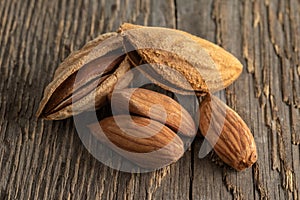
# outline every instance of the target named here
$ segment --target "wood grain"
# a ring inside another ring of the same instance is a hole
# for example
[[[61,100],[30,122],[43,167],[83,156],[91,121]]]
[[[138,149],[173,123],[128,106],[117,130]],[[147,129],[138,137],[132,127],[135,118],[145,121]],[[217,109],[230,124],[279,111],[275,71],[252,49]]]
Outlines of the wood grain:
[[[299,150],[300,138],[300,2],[296,0],[237,0],[223,1],[219,0],[155,1],[114,0],[110,1],[82,0],[56,0],[50,1],[36,0],[12,1],[0,1],[0,167],[0,199],[300,199],[300,154]],[[123,22],[178,28],[202,37],[216,43],[235,55],[243,64],[245,68],[239,79],[227,89],[216,94],[241,115],[252,131],[258,147],[258,162],[250,169],[243,172],[237,172],[223,165],[213,153],[203,159],[198,158],[199,149],[202,141],[198,138],[191,147],[177,163],[155,172],[143,174],[131,174],[116,171],[102,164],[91,156],[81,142],[76,132],[72,119],[54,122],[37,119],[34,116],[45,87],[51,80],[55,70],[60,62],[73,51],[80,48],[88,41],[102,33],[114,30]]]

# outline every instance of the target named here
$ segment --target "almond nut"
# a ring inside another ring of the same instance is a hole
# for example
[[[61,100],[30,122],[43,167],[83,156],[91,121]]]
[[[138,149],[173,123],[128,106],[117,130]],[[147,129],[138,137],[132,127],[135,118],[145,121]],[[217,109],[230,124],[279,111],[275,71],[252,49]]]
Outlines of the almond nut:
[[[196,131],[194,122],[192,118],[188,112],[177,102],[171,98],[163,94],[153,91],[145,89],[139,88],[128,88],[125,89],[114,91],[113,95],[109,98],[113,97],[111,104],[113,110],[119,114],[127,114],[126,111],[131,113],[137,115],[149,118],[163,123],[174,131],[182,134],[185,136],[192,137],[196,135]]]
[[[125,115],[120,115],[116,116],[110,117],[104,119],[99,122],[89,125],[88,127],[95,137],[100,141],[127,159],[144,168],[160,168],[177,161],[184,153],[183,142],[171,129],[156,121],[141,117]]]
[[[253,136],[251,132],[246,124],[236,112],[230,108],[218,98],[213,96],[206,96],[206,98],[201,102],[200,107],[200,122],[199,124],[201,132],[213,147],[218,156],[227,164],[239,171],[249,167],[257,161],[257,157],[256,146]]]

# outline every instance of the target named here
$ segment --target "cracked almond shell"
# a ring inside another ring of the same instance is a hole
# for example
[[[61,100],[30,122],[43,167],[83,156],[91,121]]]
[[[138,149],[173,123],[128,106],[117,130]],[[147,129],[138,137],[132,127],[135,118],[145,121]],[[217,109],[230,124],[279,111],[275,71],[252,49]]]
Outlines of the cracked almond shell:
[[[44,95],[41,101],[36,115],[49,120],[57,120],[64,119],[69,117],[91,109],[100,107],[105,102],[107,94],[113,90],[113,87],[116,83],[130,68],[130,64],[128,60],[124,60],[125,56],[122,50],[122,41],[117,37],[117,33],[107,33],[100,36],[92,41],[87,43],[83,48],[73,53],[62,63],[60,65],[56,71],[52,82],[48,85],[44,91]],[[100,45],[105,39],[106,41],[106,45]]]

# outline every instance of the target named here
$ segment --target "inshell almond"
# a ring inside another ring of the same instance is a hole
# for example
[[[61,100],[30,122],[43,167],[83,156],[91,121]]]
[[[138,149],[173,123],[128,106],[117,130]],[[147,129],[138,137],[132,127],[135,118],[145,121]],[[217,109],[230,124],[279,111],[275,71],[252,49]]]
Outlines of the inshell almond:
[[[185,32],[173,29],[157,27],[147,27],[124,23],[119,30],[124,39],[124,45],[131,59],[135,65],[139,65],[145,63],[151,64],[153,70],[147,70],[146,74],[157,84],[165,89],[176,92],[181,89],[183,94],[190,90],[200,93],[214,92],[225,88],[238,78],[242,70],[242,64],[232,55],[220,47],[208,41]],[[133,50],[137,50],[138,58],[137,56]],[[162,83],[161,80],[168,81]]]
[[[119,77],[129,70],[130,66],[129,62],[123,62],[122,68],[118,68],[120,64],[124,59],[125,55],[122,50],[122,43],[121,38],[117,37],[117,33],[107,33],[100,36],[94,40],[88,43],[81,49],[71,54],[58,68],[55,73],[53,80],[46,88],[44,92],[44,96],[40,104],[37,112],[37,116],[41,116],[46,119],[57,120],[66,118],[92,108],[101,106],[105,99],[107,94],[112,91],[114,84]],[[104,40],[109,41],[104,45],[100,45]],[[118,76],[111,77],[111,73]],[[110,88],[103,89],[103,85]],[[91,97],[96,93],[96,98]]]

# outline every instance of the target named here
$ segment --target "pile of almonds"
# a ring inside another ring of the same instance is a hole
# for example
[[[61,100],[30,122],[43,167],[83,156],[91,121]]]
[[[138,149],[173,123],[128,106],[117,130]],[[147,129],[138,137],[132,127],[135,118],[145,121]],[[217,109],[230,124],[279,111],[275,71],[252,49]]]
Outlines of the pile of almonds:
[[[110,101],[116,114],[88,125],[90,132],[100,141],[133,163],[144,168],[158,168],[177,161],[184,154],[184,145],[183,138],[191,138],[195,137],[199,126],[201,133],[210,144],[219,157],[227,164],[239,171],[249,167],[257,160],[256,147],[253,136],[248,127],[238,114],[211,93],[224,89],[237,79],[242,71],[242,65],[236,58],[222,48],[208,41],[179,30],[157,27],[146,27],[125,23],[115,32],[103,34],[87,44],[80,50],[72,53],[56,70],[53,81],[46,88],[36,116],[51,120],[61,120],[88,111],[100,108]],[[137,69],[154,84],[171,93],[186,96],[195,95],[200,103],[198,110],[200,114],[199,119],[194,119],[183,105],[167,95],[143,88],[131,88],[130,84],[134,77],[129,71],[133,69]],[[144,68],[138,66],[149,66]]]

